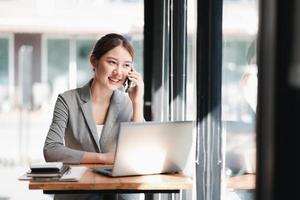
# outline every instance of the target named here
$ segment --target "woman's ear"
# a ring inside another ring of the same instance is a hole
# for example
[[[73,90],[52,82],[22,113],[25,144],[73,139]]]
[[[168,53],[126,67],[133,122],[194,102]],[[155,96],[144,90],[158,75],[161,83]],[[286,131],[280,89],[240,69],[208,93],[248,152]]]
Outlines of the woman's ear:
[[[93,68],[93,72],[94,70],[97,66],[97,60],[95,56],[93,55],[91,55],[90,58],[90,62]]]

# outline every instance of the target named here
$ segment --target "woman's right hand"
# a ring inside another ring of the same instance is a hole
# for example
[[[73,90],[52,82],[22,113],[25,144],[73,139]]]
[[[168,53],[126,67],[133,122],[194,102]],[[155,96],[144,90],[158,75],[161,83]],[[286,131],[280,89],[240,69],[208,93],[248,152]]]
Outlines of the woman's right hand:
[[[100,160],[104,161],[103,162],[103,164],[113,164],[114,162],[114,156],[115,154],[111,152],[107,153],[100,153]]]
[[[80,162],[80,163],[95,164],[107,164],[109,165],[114,163],[114,155],[116,155],[112,152],[104,153],[86,152],[85,152]]]

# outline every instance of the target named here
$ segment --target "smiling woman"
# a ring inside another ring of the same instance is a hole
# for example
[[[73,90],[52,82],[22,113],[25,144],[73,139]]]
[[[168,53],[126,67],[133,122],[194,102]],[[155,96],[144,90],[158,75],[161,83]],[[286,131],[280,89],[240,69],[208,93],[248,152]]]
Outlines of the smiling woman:
[[[141,75],[132,66],[134,56],[134,52],[133,48],[126,38],[121,35],[112,33],[104,36],[97,41],[90,57],[90,61],[93,68],[94,74],[93,78],[83,87],[67,91],[58,96],[55,107],[52,121],[44,146],[44,156],[46,161],[57,161],[76,164],[83,163],[95,163],[112,164],[114,161],[114,155],[119,124],[122,122],[130,121],[139,122],[144,121],[143,112],[143,100],[144,84]],[[135,87],[130,89],[127,94],[122,88],[127,78],[135,83]],[[140,198],[140,195],[122,195],[122,198],[134,199],[136,197]]]

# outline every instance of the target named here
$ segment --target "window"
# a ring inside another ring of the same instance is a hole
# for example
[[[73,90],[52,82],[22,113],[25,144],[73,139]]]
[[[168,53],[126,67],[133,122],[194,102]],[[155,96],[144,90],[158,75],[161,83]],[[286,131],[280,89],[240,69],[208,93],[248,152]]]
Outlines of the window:
[[[52,98],[55,99],[57,98],[57,94],[64,91],[68,89],[68,82],[70,54],[69,41],[68,39],[48,39],[47,42],[47,78],[51,91],[53,95]]]
[[[8,45],[9,42],[7,38],[1,38],[0,36],[0,102],[3,102],[0,107],[0,112],[2,112],[6,110],[8,105],[9,105],[9,86],[8,88],[9,82],[9,63],[8,56],[9,52],[8,50],[9,46]]]
[[[90,80],[93,75],[93,73],[91,65],[89,61],[89,55],[96,41],[96,39],[77,39],[76,42],[76,56],[77,76],[77,86],[80,87],[84,85],[89,80]]]
[[[136,36],[138,37],[133,37],[131,40],[131,44],[132,44],[135,50],[135,53],[134,66],[138,72],[144,75],[143,57],[143,38],[140,36]]]
[[[12,52],[13,40],[13,36],[11,35],[0,35],[0,103],[1,101],[0,108],[0,113],[3,112],[7,112],[12,109],[11,105],[13,104],[13,91],[12,86],[14,78],[13,75],[14,75],[13,66],[13,57]]]
[[[8,72],[9,66],[8,58],[9,40],[6,38],[0,38],[0,85],[8,85],[9,81],[9,76]]]
[[[223,4],[223,33],[222,56],[222,118],[223,142],[225,146],[225,164],[224,175],[228,181],[232,177],[255,173],[256,167],[256,143],[255,124],[256,120],[257,78],[256,55],[256,38],[258,26],[258,16],[257,1],[244,1],[240,0],[233,1],[225,0]],[[239,188],[228,188],[224,182],[225,190],[221,199],[232,199],[237,198],[241,200],[246,199],[254,199],[253,188],[247,188],[250,190],[239,190]]]
[[[186,119],[189,120],[195,120],[196,115],[196,111],[195,107],[196,103],[196,24],[197,0],[188,0],[187,3],[187,57],[187,69],[186,74],[187,78],[186,87]]]

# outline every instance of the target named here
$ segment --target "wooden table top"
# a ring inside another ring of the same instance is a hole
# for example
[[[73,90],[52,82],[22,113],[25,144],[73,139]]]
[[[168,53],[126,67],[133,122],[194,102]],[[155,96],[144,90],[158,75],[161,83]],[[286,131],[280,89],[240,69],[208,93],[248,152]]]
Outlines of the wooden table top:
[[[41,182],[29,181],[29,189],[40,189],[46,191],[57,190],[55,191],[74,190],[183,190],[181,189],[192,190],[192,179],[181,174],[167,174],[147,175],[141,176],[119,177],[114,178],[106,176],[93,172],[92,168],[100,165],[82,165],[87,167],[87,170],[81,179],[77,182],[63,182],[59,181],[47,182]],[[231,177],[226,179],[226,189],[255,189],[255,174],[246,174],[248,175],[237,176]],[[101,165],[100,166],[106,167],[108,166]]]
[[[71,190],[179,190],[183,189],[192,190],[192,180],[180,173],[176,174],[169,174],[147,175],[142,176],[120,177],[114,178],[105,176],[97,173],[93,172],[92,168],[100,165],[83,165],[88,168],[82,178],[77,182],[63,182],[57,181],[45,182],[41,182],[29,181],[29,189],[41,189],[45,191],[50,190],[48,191],[54,190],[58,191]]]
[[[251,190],[255,189],[255,178],[256,178],[255,174],[249,174],[245,175],[231,177],[226,179],[226,188],[231,189],[240,189]]]

